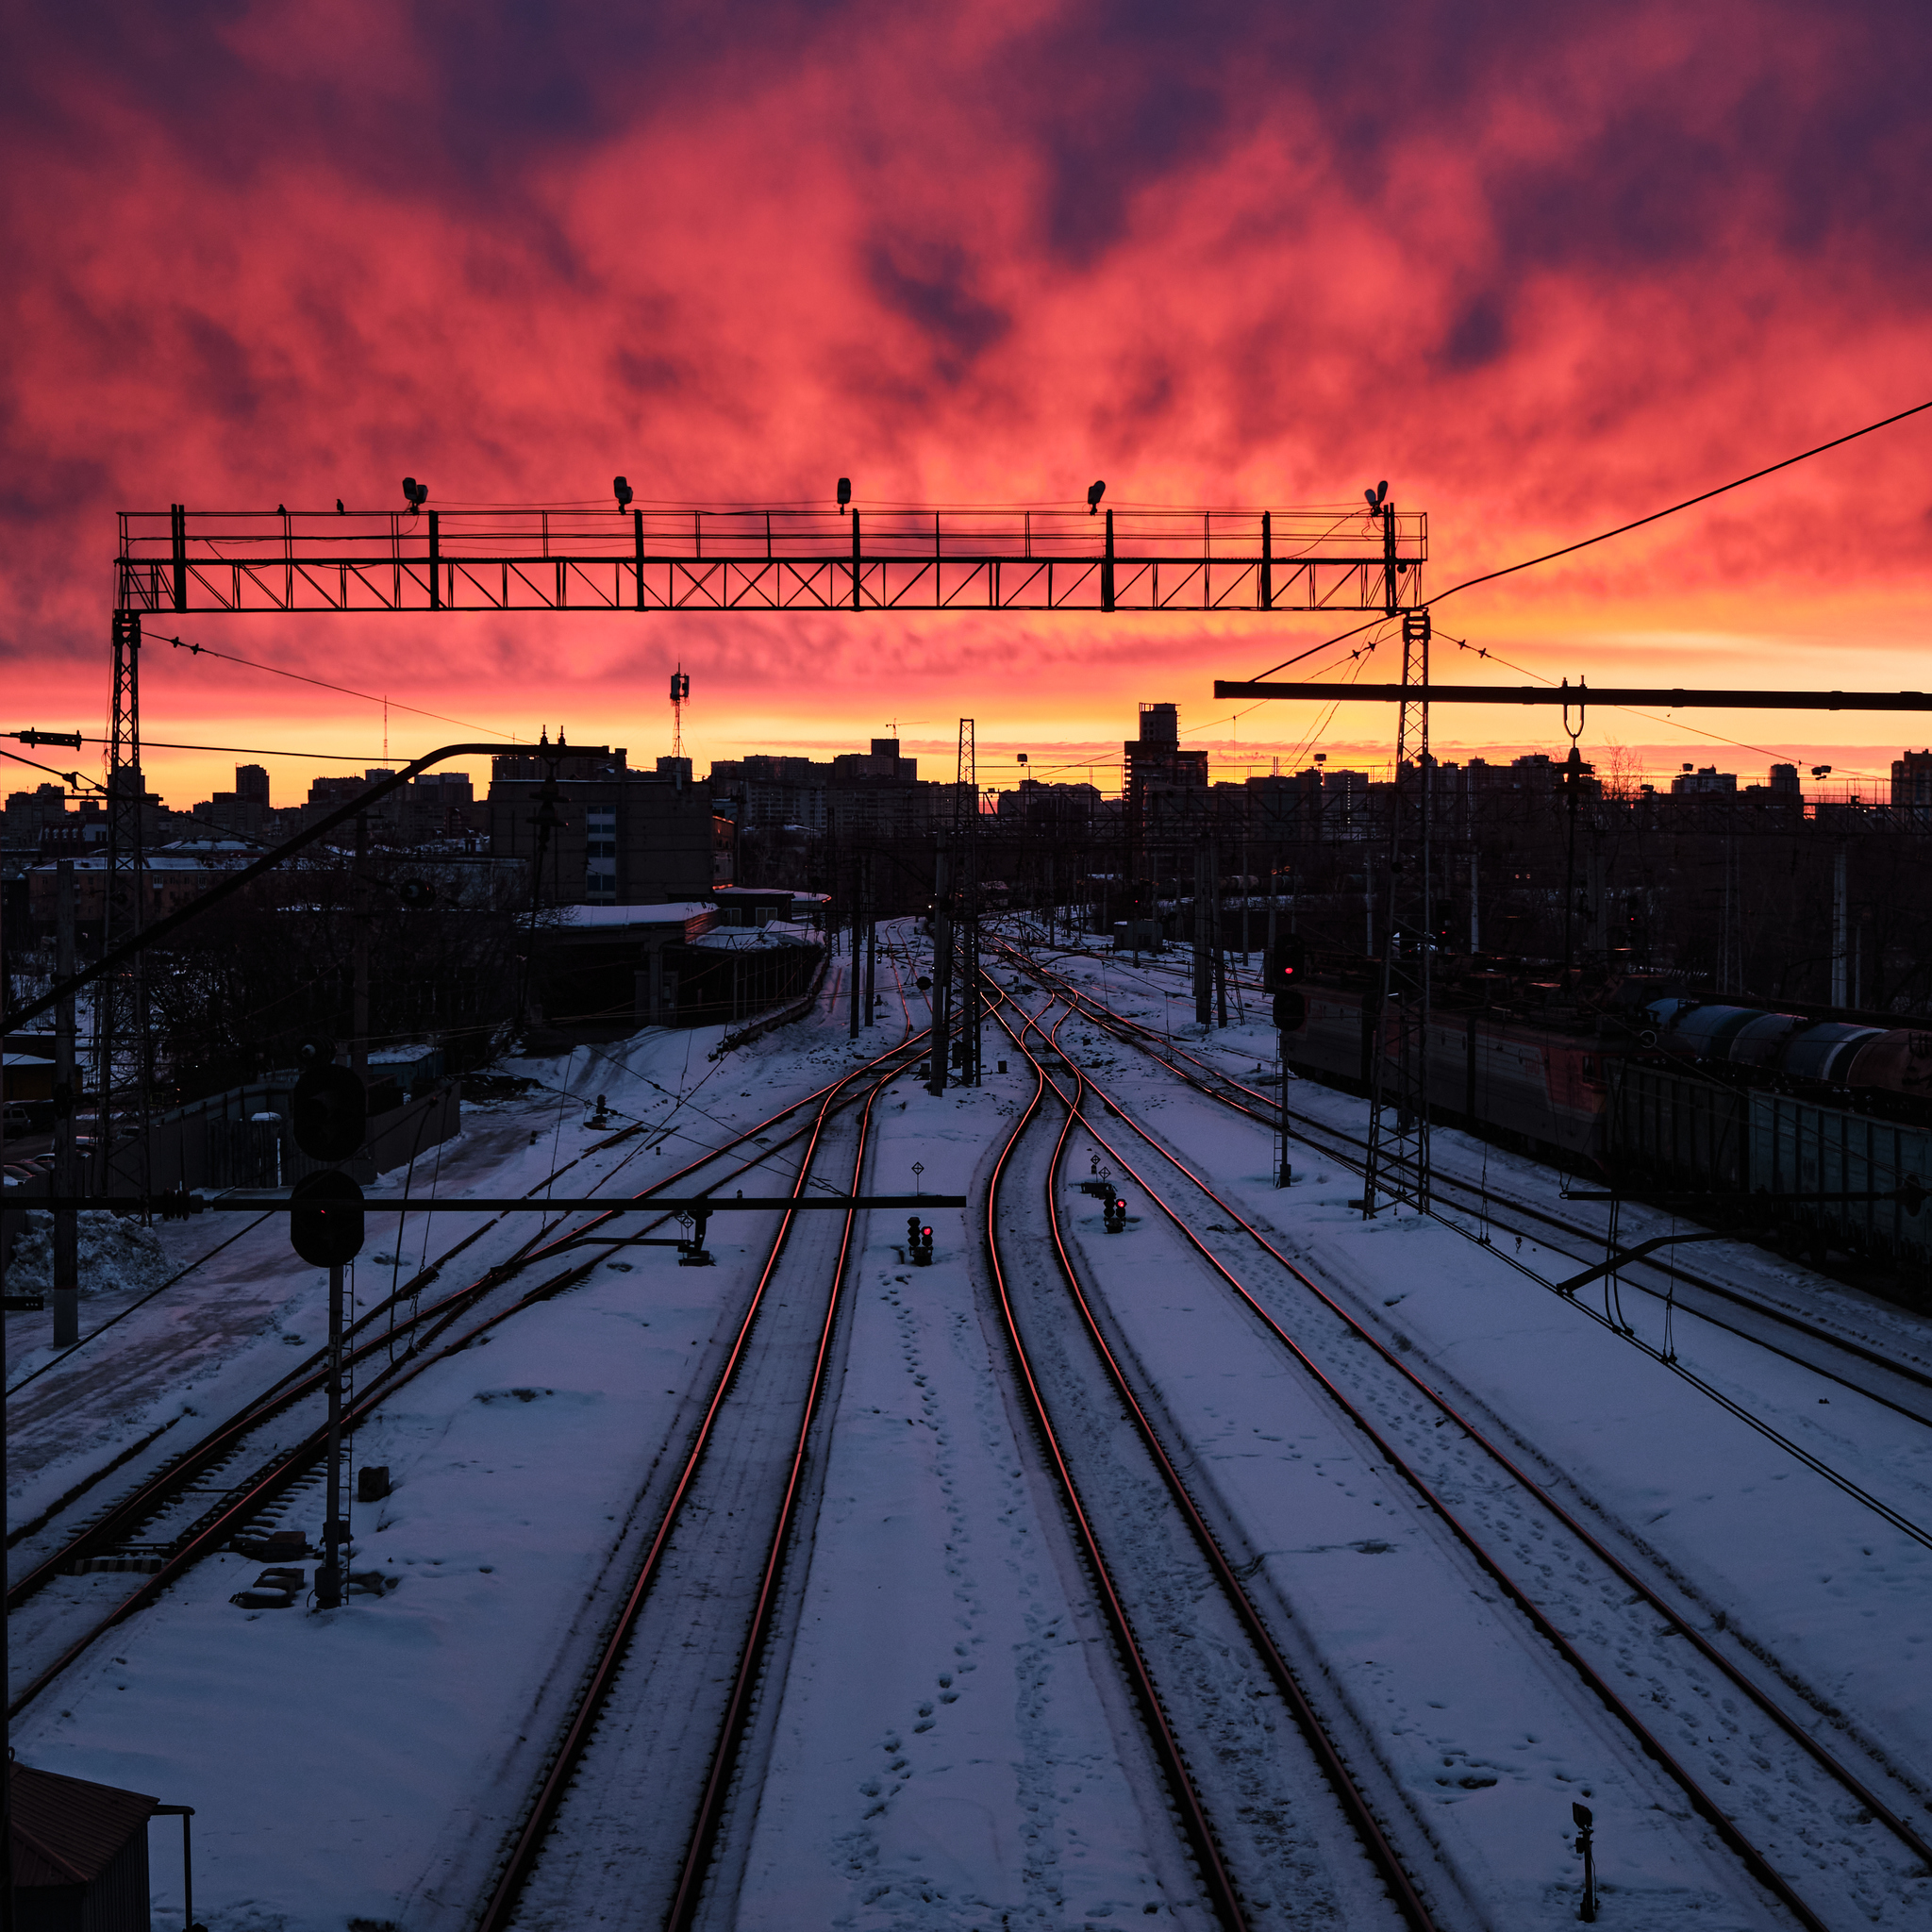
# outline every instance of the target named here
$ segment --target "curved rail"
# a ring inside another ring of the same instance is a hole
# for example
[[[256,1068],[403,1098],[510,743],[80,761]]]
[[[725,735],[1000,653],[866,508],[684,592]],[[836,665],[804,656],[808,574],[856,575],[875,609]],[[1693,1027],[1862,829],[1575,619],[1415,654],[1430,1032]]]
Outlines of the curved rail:
[[[985,1250],[1008,1339],[1031,1416],[1095,1583],[1096,1595],[1110,1628],[1214,1907],[1223,1924],[1240,1932],[1247,1924],[1236,1889],[1130,1624],[1049,1415],[1020,1331],[1000,1261],[997,1232],[1001,1185],[1013,1150],[1040,1111],[1048,1085],[1043,1068],[1035,1060],[1036,1092],[1000,1150],[990,1177],[985,1229]],[[1071,1114],[1057,1141],[1053,1169],[1073,1123]]]
[[[995,1013],[1018,1050],[1055,1091],[1068,1112],[1045,1177],[1044,1201],[1058,1270],[1080,1314],[1115,1392],[1132,1421],[1202,1555],[1307,1740],[1326,1780],[1383,1879],[1399,1912],[1415,1932],[1435,1932],[1435,1922],[1307,1696],[1194,1500],[1105,1335],[1080,1282],[1064,1237],[1057,1190],[1072,1129],[1081,1124],[1080,1103],[1086,1076],[1067,1060],[1075,1089],[1070,1099],[1025,1041],[1026,1025],[1016,1031]],[[1056,1054],[1058,1041],[1030,1023]]]
[[[1914,1855],[1932,1865],[1932,1845],[1722,1655],[1679,1612],[1591,1533],[1457,1408],[1254,1227],[1234,1207],[1150,1135],[1099,1084],[1087,1080],[1114,1115],[1181,1174],[1482,1451],[1532,1500],[1692,1643],[1692,1647]],[[1137,1167],[1085,1118],[1082,1124],[1274,1338],[1319,1385],[1577,1672],[1759,1879],[1809,1927],[1823,1925],[1681,1766],[1502,1568],[1393,1444],[1195,1234]]]
[[[1521,1260],[1504,1252],[1474,1231],[1432,1208],[1430,1217],[1454,1233],[1479,1245],[1548,1291],[1558,1294],[1586,1318],[1606,1328],[1697,1390],[1708,1399],[1913,1541],[1932,1549],[1932,1531],[1903,1514],[1682,1363],[1674,1353],[1656,1346],[1561,1290]],[[1240,1102],[1231,1101],[1122,1029],[1136,1029],[1136,1023],[1123,1021],[1074,990],[1055,995],[1082,1012],[1091,1022],[1146,1054],[1209,1098],[1219,1100],[1273,1130],[1274,1124]],[[1857,1394],[1924,1424],[1926,1419],[1816,1363],[1792,1357],[1745,1331],[1729,1331],[1840,1384]],[[1359,1172],[1359,1163],[1345,1155],[1329,1156]],[[1255,1091],[1230,1080],[1225,1083],[1244,1092]]]
[[[1163,1035],[1096,1002],[1072,981],[1009,946],[1009,958],[1073,1003],[1078,1003],[1091,1021],[1160,1063],[1205,1094],[1277,1130],[1283,1111],[1306,1136],[1311,1131],[1340,1145],[1366,1152],[1366,1141],[1257,1090],[1167,1040]],[[1931,1391],[1932,1373],[1900,1361],[1867,1343],[1823,1327],[1796,1314],[1684,1266],[1638,1257],[1629,1266],[1673,1275],[1675,1280]],[[1494,1206],[1499,1203],[1509,1212],[1590,1243],[1600,1241],[1602,1234],[1518,1197],[1461,1179],[1438,1168],[1431,1178],[1433,1188],[1467,1196],[1478,1205],[1465,1210],[1495,1220]],[[1810,1357],[1795,1355],[1759,1335],[1723,1321],[1707,1310],[1695,1310],[1698,1318],[1824,1376],[1913,1421],[1932,1425],[1932,1419]],[[1358,1171],[1362,1161],[1352,1155],[1325,1148],[1321,1151]],[[1199,1078],[1187,1073],[1186,1065],[1199,1070]],[[1511,1234],[1524,1231],[1498,1222]],[[1634,1284],[1654,1296],[1657,1291]]]

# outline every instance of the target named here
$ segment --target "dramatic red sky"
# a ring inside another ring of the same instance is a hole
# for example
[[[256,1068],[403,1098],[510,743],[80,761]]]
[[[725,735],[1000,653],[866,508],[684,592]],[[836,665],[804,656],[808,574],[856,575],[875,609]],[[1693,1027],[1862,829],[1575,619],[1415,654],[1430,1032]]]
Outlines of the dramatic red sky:
[[[822,499],[847,474],[864,501],[1075,502],[1097,475],[1115,500],[1181,504],[1345,504],[1378,478],[1432,519],[1431,588],[1614,525],[1932,395],[1932,19],[1922,4],[1548,5],[985,4],[960,8],[764,5],[15,4],[6,8],[4,399],[0,406],[1,725],[102,729],[116,508],[396,502],[407,472],[445,503],[604,502],[614,471],[652,500]],[[700,762],[758,748],[827,752],[898,726],[934,776],[960,714],[977,718],[983,778],[1116,758],[1138,699],[1173,699],[1223,775],[1300,761],[1319,713],[1274,705],[1231,722],[1210,681],[1252,675],[1341,626],[1311,617],[651,618],[187,619],[184,636],[500,731],[669,747],[663,673],[679,657],[694,680],[686,738]],[[1537,671],[1593,681],[1925,687],[1932,414],[1609,546],[1442,605],[1439,629]],[[159,647],[144,664],[149,739],[380,757],[376,708]],[[1748,751],[1605,711],[1585,742],[1667,770],[1690,758],[1761,777],[1767,751],[1881,774],[1913,725],[1877,717],[1698,716]],[[1550,746],[1554,714],[1438,712],[1444,756]],[[231,756],[153,752],[149,778],[175,804],[230,782]],[[1339,763],[1387,758],[1388,711],[1350,708],[1319,741]],[[396,711],[391,758],[461,734]],[[272,761],[280,803],[324,766],[297,755]],[[1513,677],[1441,645],[1438,675]]]

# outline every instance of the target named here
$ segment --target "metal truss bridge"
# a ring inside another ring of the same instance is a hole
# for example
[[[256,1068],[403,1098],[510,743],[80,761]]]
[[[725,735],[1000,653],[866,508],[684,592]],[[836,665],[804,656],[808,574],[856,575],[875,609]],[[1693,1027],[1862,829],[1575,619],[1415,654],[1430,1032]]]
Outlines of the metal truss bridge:
[[[856,509],[849,514],[792,508],[591,509],[486,508],[391,511],[210,511],[121,510],[115,608],[129,612],[725,611],[1391,609],[1422,604],[1426,513],[1347,509],[1118,510],[1098,517],[1078,509]]]

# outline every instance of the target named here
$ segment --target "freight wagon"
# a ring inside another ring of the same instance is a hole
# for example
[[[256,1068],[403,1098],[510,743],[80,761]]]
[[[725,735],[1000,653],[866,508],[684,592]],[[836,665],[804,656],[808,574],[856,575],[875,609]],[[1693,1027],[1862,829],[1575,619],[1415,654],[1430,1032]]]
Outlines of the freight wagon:
[[[1432,1013],[1425,1064],[1429,1106],[1437,1117],[1464,1120],[1511,1145],[1552,1157],[1568,1165],[1597,1156],[1607,1088],[1604,1057],[1593,1029],[1575,1035],[1491,1009]],[[1307,1026],[1289,1038],[1292,1071],[1360,1092],[1369,1091],[1378,1032],[1384,1053],[1392,1053],[1395,1028],[1387,1019],[1377,1027],[1377,1000],[1353,989],[1320,987],[1308,991]]]

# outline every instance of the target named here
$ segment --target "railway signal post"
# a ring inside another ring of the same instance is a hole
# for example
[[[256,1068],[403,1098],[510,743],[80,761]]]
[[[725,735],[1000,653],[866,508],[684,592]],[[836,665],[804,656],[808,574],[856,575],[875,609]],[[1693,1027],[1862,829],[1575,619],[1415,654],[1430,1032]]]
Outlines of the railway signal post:
[[[350,1535],[342,1510],[342,1369],[344,1328],[344,1267],[355,1258],[364,1241],[363,1196],[355,1180],[330,1167],[307,1175],[291,1189],[291,1241],[302,1258],[329,1270],[326,1482],[323,1565],[317,1572],[315,1594],[318,1608],[336,1608],[343,1599],[344,1547]],[[366,1136],[367,1096],[364,1083],[353,1070],[335,1064],[333,1041],[314,1039],[301,1048],[303,1066],[291,1101],[291,1132],[299,1149],[314,1159],[332,1161],[345,1160],[359,1149]]]
[[[1306,948],[1299,938],[1291,934],[1270,942],[1265,978],[1272,998],[1274,1022],[1277,1031],[1278,1046],[1280,1142],[1277,1181],[1279,1188],[1292,1185],[1288,1099],[1289,1059],[1289,1035],[1307,1024],[1307,996],[1300,982],[1306,969]]]
[[[1584,1862],[1583,1886],[1578,1919],[1586,1923],[1594,1923],[1597,1917],[1597,1892],[1593,1851],[1593,1815],[1591,1808],[1579,1803],[1573,1803],[1573,1818],[1577,1828],[1577,1846]]]

